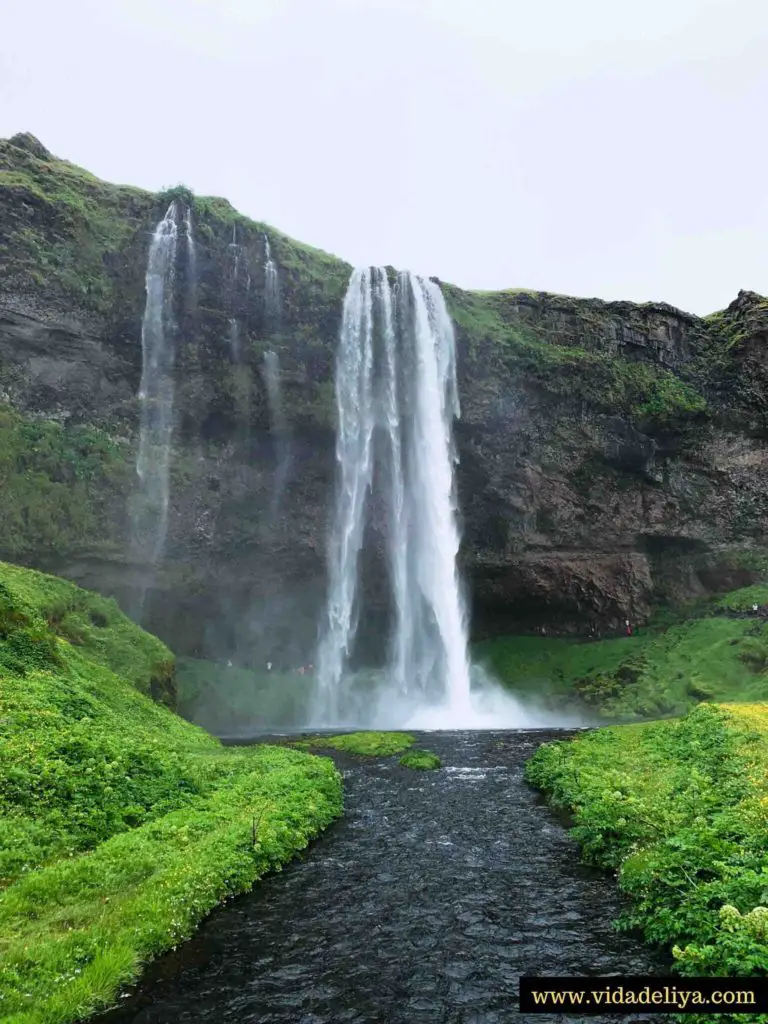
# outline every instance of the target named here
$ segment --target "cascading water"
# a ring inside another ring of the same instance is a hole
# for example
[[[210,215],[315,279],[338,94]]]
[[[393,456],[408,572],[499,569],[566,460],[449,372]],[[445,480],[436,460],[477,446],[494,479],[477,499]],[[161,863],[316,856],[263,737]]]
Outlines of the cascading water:
[[[173,371],[175,356],[175,325],[173,313],[173,294],[178,234],[178,207],[173,201],[156,228],[150,246],[146,276],[146,301],[142,327],[142,373],[139,393],[140,411],[139,446],[136,465],[139,486],[134,498],[132,521],[133,554],[136,561],[155,567],[160,559],[167,532],[169,489],[168,475],[174,398]],[[150,580],[144,578],[135,617],[140,618]]]
[[[363,537],[365,506],[373,470],[372,443],[375,420],[373,401],[373,300],[370,269],[356,269],[352,274],[344,302],[337,360],[335,389],[338,419],[336,447],[338,474],[335,520],[330,537],[327,621],[318,649],[315,703],[312,716],[324,724],[337,723],[341,711],[340,688],[356,630],[358,563]]]
[[[277,266],[271,255],[270,243],[268,237],[264,234],[264,259],[265,289],[264,293],[265,301],[265,313],[270,326],[274,327],[279,323],[281,310],[280,305],[279,279]]]
[[[383,432],[387,474],[388,559],[393,595],[393,633],[384,697],[391,710],[394,697],[407,716],[424,707],[438,707],[455,722],[470,713],[470,668],[467,650],[467,628],[456,564],[459,543],[453,477],[452,420],[459,414],[453,329],[439,287],[412,274],[399,274],[394,304],[386,271],[378,268],[354,271],[345,298],[336,370],[338,491],[330,545],[327,619],[319,647],[315,716],[319,724],[338,724],[349,717],[349,664],[358,622],[358,565],[365,529],[367,497],[373,480],[374,431]]]
[[[290,432],[283,405],[279,358],[276,352],[269,350],[264,355],[264,374],[270,413],[271,429],[275,446],[275,473],[271,504],[271,518],[274,519],[279,509],[285,487],[290,466]]]
[[[191,211],[190,207],[185,207],[184,218],[184,231],[187,255],[187,277],[190,294],[194,297],[197,281],[197,258],[196,245],[194,237]]]
[[[447,705],[448,714],[468,714],[470,709],[470,671],[466,620],[457,568],[459,544],[453,471],[456,456],[452,441],[452,423],[459,415],[454,332],[439,286],[410,274],[398,275],[398,311],[404,322],[403,336],[412,341],[413,373],[406,375],[412,391],[408,398],[410,438],[406,453],[408,512],[408,553],[405,593],[395,593],[396,605],[404,604],[402,618],[408,620],[409,646],[406,650],[405,667],[408,689],[415,687],[418,692]]]

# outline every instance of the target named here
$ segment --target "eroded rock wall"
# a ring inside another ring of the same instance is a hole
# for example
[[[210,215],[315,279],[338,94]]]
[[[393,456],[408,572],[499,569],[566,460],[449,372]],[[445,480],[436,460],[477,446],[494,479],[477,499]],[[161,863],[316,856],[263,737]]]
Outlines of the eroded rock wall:
[[[0,556],[67,575],[82,585],[126,599],[146,567],[132,563],[127,542],[135,463],[145,263],[152,229],[173,196],[191,208],[197,245],[194,272],[185,267],[176,286],[179,325],[169,531],[164,561],[155,579],[145,623],[180,653],[295,662],[310,656],[325,585],[325,545],[334,487],[334,354],[349,266],[238,215],[224,200],[201,199],[181,190],[159,196],[109,185],[49,155],[35,140],[20,137],[0,145],[0,393],[7,439],[2,475]],[[748,581],[764,567],[768,505],[768,302],[744,292],[727,311],[702,320],[661,304],[606,303],[537,293],[471,293],[443,286],[457,329],[462,417],[457,426],[459,498],[465,536],[461,557],[478,635],[538,628],[566,632],[616,629],[625,617],[641,622],[655,601],[686,597]],[[290,471],[280,508],[273,507],[277,451],[271,429],[263,363],[268,349],[278,353],[291,439]],[[270,315],[265,299],[265,236],[280,273],[281,316]],[[54,532],[37,525],[36,509],[66,493],[72,505]],[[383,616],[387,599],[374,544],[364,584]],[[242,361],[233,360],[228,328],[235,317],[242,341]],[[57,480],[57,458],[69,468]],[[104,444],[97,459],[88,444]]]

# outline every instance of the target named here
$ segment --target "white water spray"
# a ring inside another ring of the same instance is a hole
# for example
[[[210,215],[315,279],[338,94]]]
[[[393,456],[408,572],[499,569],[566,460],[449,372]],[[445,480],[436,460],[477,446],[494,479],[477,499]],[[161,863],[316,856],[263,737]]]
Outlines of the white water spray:
[[[197,260],[196,245],[193,230],[191,208],[186,206],[184,216],[184,231],[187,254],[187,270],[189,287],[191,292],[196,288],[197,278]]]
[[[452,422],[459,414],[455,367],[455,342],[453,329],[439,286],[410,274],[398,276],[399,313],[403,322],[403,335],[412,343],[412,371],[409,375],[410,442],[404,454],[408,503],[408,557],[404,593],[395,592],[396,605],[405,604],[401,619],[408,619],[408,645],[405,658],[406,687],[432,704],[444,704],[453,717],[470,713],[470,678],[467,627],[456,563],[459,547],[453,474],[455,459],[452,442]]]
[[[272,325],[279,323],[281,310],[278,268],[271,255],[271,249],[268,237],[264,235],[265,308],[266,317]]]
[[[146,300],[142,328],[142,374],[139,392],[140,412],[139,446],[136,465],[139,482],[138,492],[134,497],[132,528],[133,553],[136,560],[155,566],[161,557],[167,530],[169,491],[168,475],[174,398],[173,371],[175,356],[174,346],[173,289],[178,233],[178,212],[176,203],[172,202],[163,218],[156,227],[150,247],[146,275]],[[142,609],[149,580],[142,589],[138,614]]]

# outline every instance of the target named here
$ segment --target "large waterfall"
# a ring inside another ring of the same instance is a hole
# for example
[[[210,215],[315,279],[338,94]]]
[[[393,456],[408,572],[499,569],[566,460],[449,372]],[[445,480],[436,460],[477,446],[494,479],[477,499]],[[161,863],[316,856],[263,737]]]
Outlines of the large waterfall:
[[[136,560],[154,566],[159,560],[166,537],[169,494],[168,471],[173,416],[175,340],[174,336],[176,328],[173,311],[173,287],[177,250],[179,210],[173,201],[156,228],[150,246],[146,276],[146,300],[142,328],[142,371],[139,394],[140,410],[140,433],[136,467],[139,480],[138,492],[134,496],[132,522],[133,555]],[[141,589],[136,615],[140,618],[148,583],[147,579]]]
[[[466,622],[456,564],[459,542],[454,495],[452,421],[459,414],[453,328],[439,287],[410,273],[399,274],[393,296],[385,269],[355,269],[345,298],[336,369],[338,489],[329,552],[329,587],[327,617],[319,646],[315,724],[341,724],[356,715],[350,695],[350,665],[360,612],[359,566],[375,460],[381,457],[389,534],[387,550],[394,613],[389,663],[385,672],[384,693],[390,711],[396,703],[407,717],[433,707],[456,723],[470,711],[470,678]]]

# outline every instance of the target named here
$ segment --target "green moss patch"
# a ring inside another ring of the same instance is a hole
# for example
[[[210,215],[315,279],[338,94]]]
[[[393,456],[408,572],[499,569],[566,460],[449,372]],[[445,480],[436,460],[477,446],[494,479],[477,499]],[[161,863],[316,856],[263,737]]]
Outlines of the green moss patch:
[[[416,770],[431,770],[440,768],[442,765],[440,758],[435,753],[425,750],[413,750],[407,752],[400,758],[398,763],[404,767]]]
[[[527,779],[547,792],[554,805],[570,809],[576,823],[573,832],[589,862],[618,871],[619,884],[633,899],[632,909],[620,920],[620,928],[641,928],[648,940],[672,946],[677,970],[689,975],[760,975],[768,971],[768,859],[764,840],[768,823],[768,705],[701,705],[679,720],[611,728],[540,748],[526,766]]]
[[[9,407],[0,404],[0,519],[3,524],[0,552],[7,558],[20,560],[47,555],[58,557],[84,550],[92,551],[112,545],[111,499],[124,492],[127,465],[122,448],[103,431],[81,426],[64,427],[56,422],[28,421]]]
[[[615,415],[623,415],[648,429],[666,430],[707,414],[708,406],[694,379],[685,379],[653,362],[639,362],[606,352],[603,337],[616,319],[636,317],[639,331],[643,329],[642,307],[620,304],[618,311],[597,300],[581,300],[542,293],[527,293],[536,299],[545,315],[541,325],[531,318],[521,319],[516,303],[521,292],[469,292],[447,285],[444,289],[450,312],[467,339],[470,360],[479,357],[490,369],[494,360],[550,393],[587,402],[596,409]],[[568,335],[568,343],[552,340],[547,318],[551,313],[556,320],[563,315],[576,325]]]
[[[499,638],[476,645],[476,656],[486,661],[493,673],[513,692],[548,707],[588,711],[613,720],[643,719],[682,713],[701,701],[747,701],[768,699],[768,626],[762,620],[709,614],[704,617],[674,624],[665,629],[642,629],[638,635],[581,643],[561,639],[524,636]],[[765,588],[754,587],[717,599],[721,607],[750,607]]]
[[[415,737],[407,733],[397,732],[370,732],[366,731],[332,736],[318,736],[298,741],[293,744],[301,749],[333,749],[352,754],[375,757],[391,756],[402,752],[415,743]]]
[[[130,622],[113,603],[53,577],[0,563],[0,1007],[0,1016],[22,1024],[57,1024],[77,1020],[111,1003],[120,985],[136,978],[144,962],[188,936],[200,919],[215,905],[284,862],[342,810],[341,779],[329,760],[277,747],[223,748],[215,739],[147,696],[169,697],[174,663],[168,648]]]
[[[758,605],[758,609],[768,607],[768,584],[758,584],[736,590],[717,598],[715,603],[718,608],[731,611],[742,612],[752,611],[754,604]]]

